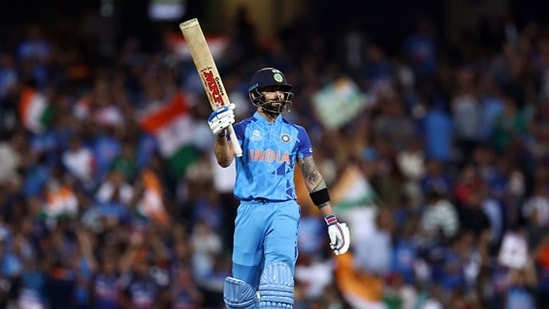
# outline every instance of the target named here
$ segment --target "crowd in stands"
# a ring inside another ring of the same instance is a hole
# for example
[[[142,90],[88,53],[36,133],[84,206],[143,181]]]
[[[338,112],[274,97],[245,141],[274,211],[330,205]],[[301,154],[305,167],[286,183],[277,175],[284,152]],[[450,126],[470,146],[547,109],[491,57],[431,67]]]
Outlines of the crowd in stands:
[[[351,226],[352,252],[336,257],[329,251],[325,224],[306,195],[299,195],[303,209],[299,233],[299,257],[296,269],[295,308],[478,309],[482,308],[521,309],[549,308],[549,29],[533,23],[521,28],[508,24],[496,49],[465,42],[457,47],[446,44],[427,20],[411,30],[398,53],[390,54],[368,36],[367,30],[356,26],[332,39],[300,23],[268,39],[258,39],[253,24],[242,22],[226,27],[226,46],[218,57],[225,84],[241,118],[254,112],[246,93],[249,76],[257,69],[268,65],[282,70],[294,85],[294,107],[288,117],[307,128],[311,136],[317,162],[330,187],[337,215]],[[231,268],[232,224],[237,203],[232,196],[232,170],[218,168],[212,161],[213,138],[205,120],[211,111],[191,60],[180,53],[167,39],[156,46],[145,46],[137,35],[123,39],[108,63],[93,56],[96,50],[61,40],[53,29],[28,23],[14,45],[0,47],[0,308],[223,308],[222,285]],[[358,115],[337,128],[327,128],[313,108],[314,95],[343,76],[350,78],[368,98]]]

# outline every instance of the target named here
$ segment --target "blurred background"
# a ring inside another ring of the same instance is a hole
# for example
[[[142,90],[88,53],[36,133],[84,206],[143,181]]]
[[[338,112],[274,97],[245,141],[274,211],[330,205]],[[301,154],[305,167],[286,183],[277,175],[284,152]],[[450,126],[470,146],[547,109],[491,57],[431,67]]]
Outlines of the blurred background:
[[[540,0],[465,0],[305,1],[127,0],[3,1],[0,13],[0,308],[224,308],[222,296],[223,279],[230,274],[233,222],[238,202],[232,197],[234,167],[219,169],[212,156],[213,138],[205,120],[211,112],[178,24],[186,19],[199,18],[239,119],[250,116],[254,110],[247,97],[248,79],[258,69],[269,65],[284,71],[295,93],[292,111],[285,117],[307,128],[315,148],[315,159],[329,186],[337,216],[351,227],[352,245],[350,253],[335,257],[329,249],[325,224],[309,198],[297,170],[296,183],[303,216],[299,228],[299,257],[296,269],[295,308],[465,309],[490,308],[515,309],[549,308],[549,21],[549,2]]]

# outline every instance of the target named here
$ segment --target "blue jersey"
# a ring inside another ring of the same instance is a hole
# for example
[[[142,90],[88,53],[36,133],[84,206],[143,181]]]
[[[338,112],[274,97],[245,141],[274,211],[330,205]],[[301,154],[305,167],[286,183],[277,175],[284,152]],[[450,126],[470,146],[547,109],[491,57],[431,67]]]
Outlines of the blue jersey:
[[[312,149],[309,137],[305,129],[279,116],[272,123],[256,112],[253,116],[234,125],[235,132],[243,150],[243,157],[236,157],[236,178],[234,193],[239,200],[246,201],[265,199],[271,201],[281,201],[296,200],[294,177],[294,168],[297,159],[312,156]]]

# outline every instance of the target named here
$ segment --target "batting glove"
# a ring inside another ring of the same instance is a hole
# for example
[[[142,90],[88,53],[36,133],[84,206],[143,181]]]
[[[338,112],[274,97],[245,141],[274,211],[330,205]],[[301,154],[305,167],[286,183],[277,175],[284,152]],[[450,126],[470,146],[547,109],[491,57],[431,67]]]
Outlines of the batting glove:
[[[328,227],[328,233],[330,241],[330,247],[336,255],[340,255],[346,253],[350,246],[350,233],[346,223],[339,223],[335,215],[332,214],[325,217],[325,220]]]
[[[230,105],[222,107],[216,110],[211,113],[208,119],[208,124],[214,135],[218,135],[224,131],[224,130],[235,122],[235,117],[234,110],[236,106],[233,102]]]

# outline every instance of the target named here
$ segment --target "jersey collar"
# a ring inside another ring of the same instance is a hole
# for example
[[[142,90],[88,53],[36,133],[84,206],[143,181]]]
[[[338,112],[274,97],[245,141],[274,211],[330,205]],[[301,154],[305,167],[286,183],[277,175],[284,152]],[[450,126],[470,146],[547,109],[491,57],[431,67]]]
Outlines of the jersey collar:
[[[254,119],[259,122],[267,124],[271,124],[271,122],[270,122],[258,112],[256,111],[253,116]],[[281,121],[282,121],[282,117],[280,114],[274,119],[276,120],[272,123],[277,123]]]

